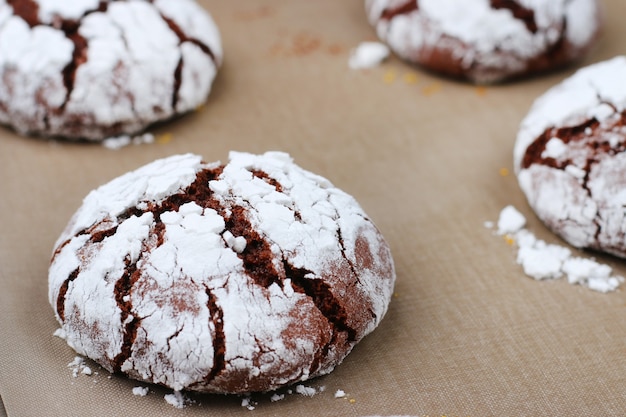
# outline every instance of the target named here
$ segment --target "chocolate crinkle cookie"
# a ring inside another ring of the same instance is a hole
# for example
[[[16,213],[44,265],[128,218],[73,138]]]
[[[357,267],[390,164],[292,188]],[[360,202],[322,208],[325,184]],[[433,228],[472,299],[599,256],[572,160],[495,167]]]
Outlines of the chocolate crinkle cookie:
[[[521,125],[514,150],[514,162],[520,186],[538,217],[553,231],[575,247],[599,250],[626,258],[626,126],[626,85],[623,81],[626,76],[626,57],[620,56],[582,69],[538,98]]]
[[[190,111],[206,101],[222,57],[220,34],[210,15],[192,0],[145,0],[131,1],[101,0],[61,1],[27,0],[0,0],[0,123],[12,126],[18,133],[73,139],[101,140],[111,136],[137,133],[151,124]]]
[[[384,41],[402,58],[438,73],[482,84],[494,83],[561,67],[583,56],[597,37],[601,21],[601,14],[598,0],[366,0],[366,9],[369,20],[376,29],[378,36]]]
[[[271,152],[260,155],[232,152],[228,164],[202,162],[199,156],[188,154],[161,159],[122,176],[90,193],[57,241],[49,272],[49,298],[69,346],[113,372],[175,389],[222,393],[264,392],[331,372],[363,337],[375,329],[387,311],[395,281],[394,263],[387,243],[354,199],[325,179],[300,168],[285,153]]]

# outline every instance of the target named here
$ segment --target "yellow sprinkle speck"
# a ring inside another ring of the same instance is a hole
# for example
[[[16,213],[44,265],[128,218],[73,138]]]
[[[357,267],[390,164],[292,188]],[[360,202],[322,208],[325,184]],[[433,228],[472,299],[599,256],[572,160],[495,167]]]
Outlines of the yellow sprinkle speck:
[[[349,403],[353,404],[356,403],[356,400],[352,398],[352,399],[349,400]]]
[[[195,108],[195,110],[196,112],[201,111],[204,107],[204,103],[203,103],[199,105]]]
[[[174,136],[170,133],[163,133],[165,134],[158,135],[156,138],[155,142],[158,144],[166,144],[172,141],[173,137]]]
[[[395,298],[399,297],[398,293],[396,291],[393,295],[394,299]]]
[[[384,74],[383,79],[384,83],[386,84],[390,84],[394,82],[396,78],[396,75],[394,71],[388,71]]]
[[[418,81],[418,76],[417,74],[413,72],[410,72],[403,75],[403,81],[407,84],[416,84]]]
[[[509,171],[508,169],[503,167],[504,168],[500,168],[499,172],[500,176],[504,177],[509,175]]]
[[[512,236],[507,234],[507,235],[504,236],[505,241],[507,244],[512,246],[515,242],[515,240]]]
[[[482,97],[486,95],[487,93],[487,88],[483,86],[478,86],[476,89],[476,93],[477,95]]]
[[[431,84],[430,84],[422,88],[422,93],[426,96],[430,96],[440,91],[442,87],[440,83],[436,82]]]

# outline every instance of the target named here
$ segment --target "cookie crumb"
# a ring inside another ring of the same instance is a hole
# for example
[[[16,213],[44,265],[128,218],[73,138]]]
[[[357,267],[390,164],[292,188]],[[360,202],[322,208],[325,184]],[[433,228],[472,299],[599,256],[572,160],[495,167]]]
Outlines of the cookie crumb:
[[[434,95],[435,93],[439,92],[442,88],[442,87],[441,83],[435,82],[433,83],[428,85],[424,87],[423,87],[421,91],[423,95],[428,96]]]
[[[133,395],[143,397],[148,395],[149,389],[150,388],[146,387],[136,386],[138,387],[133,387],[132,391]]]
[[[482,97],[486,96],[487,92],[487,88],[484,86],[477,86],[475,90],[477,95],[481,97]]]
[[[361,43],[355,48],[351,52],[348,64],[351,69],[362,69],[375,67],[384,61],[389,56],[390,52],[389,48],[384,43],[367,41]]]
[[[171,142],[173,138],[173,135],[170,133],[164,133],[155,138],[155,142],[160,145],[166,144]]]
[[[412,85],[417,83],[419,79],[417,73],[413,72],[409,72],[403,75],[403,81],[407,84]]]
[[[383,82],[386,84],[391,84],[395,81],[396,77],[396,75],[394,71],[390,70],[391,71],[387,71],[383,76]]]
[[[344,398],[346,397],[346,393],[343,390],[339,389],[335,392],[334,397],[335,398]]]

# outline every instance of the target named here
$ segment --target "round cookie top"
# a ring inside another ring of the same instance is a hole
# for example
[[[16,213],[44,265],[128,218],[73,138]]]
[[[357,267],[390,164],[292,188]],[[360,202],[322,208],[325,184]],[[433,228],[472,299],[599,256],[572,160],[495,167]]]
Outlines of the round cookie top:
[[[83,0],[70,2],[46,0],[0,0],[0,120],[20,133],[76,139],[100,140],[110,136],[135,133],[154,123],[194,109],[206,100],[222,56],[219,32],[209,14],[192,0],[116,1]]]
[[[261,155],[231,152],[229,164],[204,163],[194,154],[179,155],[156,161],[116,179],[90,193],[57,241],[49,272],[49,298],[70,346],[111,371],[173,388],[222,393],[265,391],[330,372],[351,350],[355,344],[376,327],[387,310],[395,280],[392,257],[385,240],[354,199],[323,178],[296,166],[288,155],[272,151]]]
[[[626,73],[626,57],[621,56],[581,69],[537,99],[521,124],[514,150],[514,163],[520,185],[536,213],[549,227],[572,245],[605,251],[626,258],[626,245],[625,241],[626,219],[623,208],[626,203],[626,126],[626,87],[622,81]]]
[[[600,18],[599,4],[596,0],[365,0],[369,20],[375,27],[380,38],[384,40],[402,57],[448,75],[465,78],[478,83],[489,83],[498,82],[509,78],[554,68],[577,58],[586,51],[598,33]]]

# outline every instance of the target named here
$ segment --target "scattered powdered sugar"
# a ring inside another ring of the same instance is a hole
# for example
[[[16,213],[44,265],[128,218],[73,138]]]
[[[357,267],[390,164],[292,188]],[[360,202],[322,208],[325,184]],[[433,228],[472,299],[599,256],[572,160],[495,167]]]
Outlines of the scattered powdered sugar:
[[[312,387],[308,387],[300,384],[295,387],[295,390],[298,394],[311,397],[317,394],[318,391],[314,388]]]
[[[334,397],[337,398],[342,398],[346,397],[346,393],[343,390],[339,389],[335,392]]]
[[[149,392],[149,388],[148,387],[144,387],[138,386],[137,387],[133,387],[132,391],[133,395],[142,397],[147,396]]]
[[[362,42],[354,49],[351,52],[348,64],[351,69],[359,69],[370,68],[378,65],[388,57],[390,52],[389,48],[385,44],[378,42]]]
[[[612,268],[605,264],[601,264],[592,259],[573,256],[570,249],[560,245],[547,243],[539,239],[531,232],[524,228],[526,221],[525,217],[516,209],[512,206],[507,206],[501,211],[498,223],[498,234],[507,236],[518,248],[516,262],[522,266],[525,274],[537,280],[556,279],[566,276],[569,284],[578,284],[595,291],[605,293],[617,290],[624,281],[623,277],[612,274]]]
[[[257,404],[259,404],[257,402],[252,400],[251,397],[247,396],[243,398],[242,397],[242,401],[241,406],[246,408],[251,411],[255,409]]]
[[[287,395],[291,395],[298,394],[307,397],[311,397],[326,391],[326,386],[312,387],[306,386],[302,384],[298,384],[293,389],[289,388],[282,392],[273,392],[269,398],[270,403],[276,402],[284,400]],[[251,394],[246,394],[241,397],[241,407],[244,407],[251,411],[257,408],[259,405],[258,397],[254,399]]]
[[[524,216],[513,206],[509,205],[502,210],[499,217],[497,225],[498,227],[498,234],[502,235],[508,233],[513,233],[519,230],[526,224],[526,220]]]
[[[144,134],[135,136],[123,135],[116,137],[111,137],[103,140],[102,144],[105,148],[113,150],[117,150],[130,145],[153,144],[155,140],[154,134],[149,133]]]
[[[273,402],[275,402],[283,400],[285,398],[285,394],[281,394],[275,393],[270,397],[270,401]]]
[[[189,403],[189,400],[179,391],[174,391],[173,393],[164,395],[164,398],[166,402],[176,408],[181,409],[185,407],[185,405]]]
[[[75,356],[73,360],[66,366],[72,370],[72,375],[75,379],[79,374],[91,375],[91,369],[87,366],[86,366],[84,358],[79,356]]]

